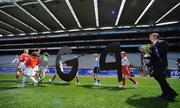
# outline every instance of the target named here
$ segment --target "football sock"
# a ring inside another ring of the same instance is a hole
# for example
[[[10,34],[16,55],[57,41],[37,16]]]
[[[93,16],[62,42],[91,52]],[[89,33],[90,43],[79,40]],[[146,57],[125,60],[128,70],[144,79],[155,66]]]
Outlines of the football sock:
[[[77,76],[76,79],[77,83],[79,83],[79,80]]]
[[[96,78],[94,78],[94,82],[96,82]]]
[[[100,81],[100,80],[98,79],[97,81],[99,85]]]
[[[135,85],[136,83],[136,82],[134,78],[132,77],[130,77],[129,80],[131,80]]]
[[[126,79],[124,78],[122,78],[122,85],[125,86]]]
[[[42,78],[41,74],[38,74],[40,79],[42,79]]]
[[[51,80],[52,81],[54,81],[56,77],[56,75],[54,75]]]
[[[24,74],[22,80],[22,85],[25,86],[26,80],[27,78]]]
[[[38,73],[36,71],[35,75],[37,79],[39,78]]]
[[[16,74],[16,80],[20,79],[19,78],[19,73],[18,75],[19,71],[17,71]]]
[[[45,76],[45,71],[43,71],[42,73],[42,77],[44,80]]]
[[[36,81],[34,77],[30,77],[30,78],[34,83],[39,81],[37,81],[37,79]]]

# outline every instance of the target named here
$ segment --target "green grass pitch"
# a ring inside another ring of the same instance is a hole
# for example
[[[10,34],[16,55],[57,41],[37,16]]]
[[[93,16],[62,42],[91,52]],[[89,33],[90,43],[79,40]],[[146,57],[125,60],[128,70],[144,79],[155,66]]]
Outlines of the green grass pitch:
[[[180,96],[177,96],[175,101],[170,102],[166,100],[155,97],[159,94],[161,94],[160,88],[156,81],[152,78],[136,78],[139,83],[138,88],[133,88],[131,82],[127,81],[127,89],[121,89],[117,87],[117,77],[105,77],[101,78],[102,86],[93,86],[93,77],[80,77],[80,83],[81,84],[77,85],[74,80],[68,85],[64,85],[60,84],[60,81],[59,77],[56,78],[56,82],[52,84],[47,82],[41,84],[35,88],[29,81],[25,88],[17,88],[18,83],[14,80],[15,78],[15,74],[0,74],[0,108],[180,108]],[[169,84],[180,94],[180,79],[168,79]],[[50,74],[46,78],[46,82],[50,78]]]

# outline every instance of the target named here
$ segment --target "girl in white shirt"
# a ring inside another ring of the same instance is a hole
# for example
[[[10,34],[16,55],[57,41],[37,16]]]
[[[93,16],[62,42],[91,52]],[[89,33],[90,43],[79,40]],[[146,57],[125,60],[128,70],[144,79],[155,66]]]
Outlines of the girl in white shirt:
[[[130,76],[131,68],[130,70],[130,65],[129,61],[127,57],[127,53],[124,51],[121,52],[121,56],[122,60],[121,58],[122,70],[121,68],[122,76],[122,88],[125,88],[126,75],[128,78],[128,79],[132,81],[134,85],[135,89],[138,85],[139,84],[135,81],[134,77],[132,77]]]

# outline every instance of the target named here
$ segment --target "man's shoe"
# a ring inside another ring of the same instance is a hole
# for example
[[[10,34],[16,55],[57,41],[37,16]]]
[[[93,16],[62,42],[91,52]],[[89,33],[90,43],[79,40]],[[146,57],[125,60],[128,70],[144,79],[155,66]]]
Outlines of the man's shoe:
[[[157,96],[160,98],[165,98],[167,96],[164,94],[162,94]]]
[[[172,94],[175,96],[178,96],[178,94],[176,93]]]
[[[176,96],[175,95],[171,95],[169,94],[165,96],[165,100],[166,99],[171,101],[174,100]]]

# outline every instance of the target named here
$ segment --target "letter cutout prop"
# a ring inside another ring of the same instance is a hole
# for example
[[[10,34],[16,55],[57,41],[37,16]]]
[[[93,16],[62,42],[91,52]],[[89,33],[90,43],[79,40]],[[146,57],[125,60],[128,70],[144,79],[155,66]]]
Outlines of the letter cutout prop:
[[[70,48],[70,47],[65,46],[60,49],[56,58],[56,67],[57,73],[62,80],[67,81],[72,81],[75,77],[77,73],[78,69],[78,58],[77,57],[66,61],[64,62],[67,66],[71,66],[72,68],[70,72],[66,73],[62,72],[60,66],[60,62],[62,58],[62,55],[69,53],[73,52],[72,51]]]
[[[100,69],[103,70],[117,70],[118,79],[119,83],[122,79],[121,66],[121,60],[120,51],[121,53],[120,43],[118,42],[114,42],[110,44],[104,49],[103,50],[100,57]],[[116,61],[114,62],[106,62],[106,56],[110,53],[116,54],[115,55],[115,57]]]

